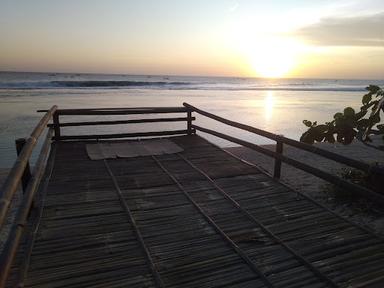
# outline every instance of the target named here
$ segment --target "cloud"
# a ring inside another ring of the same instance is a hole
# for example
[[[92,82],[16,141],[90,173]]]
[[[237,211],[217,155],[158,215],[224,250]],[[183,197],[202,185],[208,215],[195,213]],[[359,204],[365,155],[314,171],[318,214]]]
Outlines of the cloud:
[[[384,12],[379,12],[381,13],[361,16],[337,18],[336,17],[320,19],[320,22],[302,28],[296,31],[295,35],[303,38],[312,44],[320,46],[380,46],[384,47]]]

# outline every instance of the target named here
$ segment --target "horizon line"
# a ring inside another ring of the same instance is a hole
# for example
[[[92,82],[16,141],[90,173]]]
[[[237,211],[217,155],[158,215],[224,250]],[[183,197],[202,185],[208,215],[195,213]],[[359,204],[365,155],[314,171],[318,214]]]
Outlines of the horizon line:
[[[25,73],[48,74],[69,74],[92,75],[107,75],[116,76],[120,75],[129,76],[136,76],[171,77],[180,77],[213,78],[240,78],[257,79],[270,80],[293,79],[302,79],[325,80],[367,80],[384,81],[384,78],[333,78],[311,77],[273,77],[267,78],[269,77],[253,76],[238,76],[208,75],[203,75],[189,74],[191,75],[183,74],[138,74],[124,73],[112,73],[90,72],[66,72],[44,71],[20,71],[0,70],[0,73]]]

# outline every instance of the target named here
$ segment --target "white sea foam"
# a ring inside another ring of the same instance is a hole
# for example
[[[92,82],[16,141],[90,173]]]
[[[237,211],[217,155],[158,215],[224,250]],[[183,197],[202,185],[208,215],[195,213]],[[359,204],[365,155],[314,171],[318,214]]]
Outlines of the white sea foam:
[[[164,76],[122,75],[89,74],[25,73],[0,72],[0,89],[38,89],[67,88],[80,89],[93,88],[116,89],[133,89],[142,88],[168,90],[232,90],[245,91],[249,90],[262,91],[266,90],[283,91],[285,90],[290,91],[363,91],[368,84],[384,85],[384,81],[376,80],[346,80],[324,79],[273,79],[251,78],[211,77]]]

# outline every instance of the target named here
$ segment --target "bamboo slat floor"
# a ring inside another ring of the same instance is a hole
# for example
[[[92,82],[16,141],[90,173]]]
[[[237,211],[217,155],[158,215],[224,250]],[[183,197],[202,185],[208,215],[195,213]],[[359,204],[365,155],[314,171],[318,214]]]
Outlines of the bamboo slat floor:
[[[28,233],[25,248],[18,255],[18,267],[14,268],[10,283],[16,279],[28,287],[285,287],[384,287],[384,243],[380,237],[343,219],[283,185],[251,166],[237,159],[197,135],[168,138],[184,149],[182,153],[165,155],[94,161],[88,159],[84,142],[56,142],[53,169],[41,201],[42,211],[36,222],[37,234]]]

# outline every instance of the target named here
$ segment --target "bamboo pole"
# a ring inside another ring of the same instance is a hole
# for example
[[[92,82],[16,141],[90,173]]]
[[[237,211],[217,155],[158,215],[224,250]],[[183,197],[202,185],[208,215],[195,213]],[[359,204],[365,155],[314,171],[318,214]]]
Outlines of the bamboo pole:
[[[29,161],[28,161],[24,170],[24,172],[22,176],[22,184],[23,192],[25,192],[29,181],[31,177],[31,174]],[[24,138],[19,138],[15,140],[17,155],[19,156],[22,150],[26,143],[26,139]]]
[[[48,133],[42,148],[31,179],[30,180],[12,226],[11,230],[4,247],[0,260],[0,287],[4,287],[6,281],[18,248],[24,229],[27,224],[28,217],[35,194],[45,170],[45,166],[50,146],[53,133],[52,129],[49,129]]]
[[[39,185],[39,189],[37,193],[40,193],[40,195],[35,195],[34,201],[40,201],[38,205],[34,206],[34,202],[32,204],[32,209],[36,208],[34,216],[30,215],[28,217],[37,217],[33,219],[30,219],[34,221],[31,231],[27,231],[28,235],[26,235],[27,241],[23,247],[23,256],[20,260],[21,265],[18,272],[17,283],[14,284],[18,287],[24,287],[25,285],[24,281],[25,281],[30,266],[32,251],[37,237],[44,211],[47,191],[47,188],[54,168],[57,145],[52,144],[50,148],[49,156],[46,162],[45,171]]]
[[[233,121],[229,120],[197,108],[187,103],[183,103],[184,106],[202,115],[228,125],[234,127],[277,141],[279,141],[285,144],[307,151],[346,165],[362,170],[366,172],[370,172],[373,168],[372,166],[366,163],[355,160],[323,149],[301,142],[260,129]]]
[[[187,130],[170,130],[168,131],[161,131],[145,132],[129,133],[109,134],[105,134],[83,135],[68,135],[62,136],[58,139],[63,140],[78,140],[83,139],[81,140],[90,139],[101,139],[122,138],[139,137],[160,136],[178,135],[182,135],[187,134]],[[56,140],[56,136],[52,139]]]
[[[205,128],[196,125],[192,125],[192,128],[218,137],[241,145],[247,147],[271,157],[279,159],[283,162],[314,175],[331,183],[348,190],[358,195],[369,198],[379,203],[384,204],[384,197],[379,194],[372,191],[362,186],[360,186],[344,180],[338,177],[306,164],[302,163],[298,161],[283,155],[267,149],[255,144],[221,133]]]
[[[216,231],[228,244],[242,259],[248,266],[263,282],[265,286],[273,288],[274,286],[272,282],[268,279],[265,273],[261,269],[258,264],[255,264],[249,256],[229,237],[215,222],[207,213],[205,213],[201,206],[193,199],[183,186],[165,167],[153,154],[152,158],[157,164],[168,176],[178,187],[180,190],[205,219]]]
[[[192,116],[192,112],[189,108],[188,110],[187,115],[187,133],[188,135],[192,135],[193,131],[192,130],[192,121],[196,119],[193,117]]]
[[[335,283],[318,269],[310,262],[305,259],[300,253],[287,244],[279,237],[263,224],[253,216],[245,209],[222,188],[207,174],[199,168],[186,158],[180,154],[177,155],[182,159],[196,171],[202,175],[214,186],[216,190],[220,192],[225,198],[229,200],[234,207],[246,215],[246,217],[255,223],[267,234],[275,240],[275,241],[286,249],[297,258],[300,262],[306,266],[323,281],[325,281],[331,287],[338,287],[336,283]],[[282,147],[282,142],[280,146]]]
[[[104,125],[108,125],[129,124],[151,123],[164,122],[183,122],[188,120],[190,118],[184,117],[175,117],[173,118],[160,118],[138,119],[125,120],[103,121],[95,121],[73,122],[69,122],[59,123],[59,127],[70,127],[83,126]],[[48,124],[48,127],[54,127],[54,124]],[[194,116],[191,120],[195,120]]]
[[[175,113],[180,113],[187,112],[187,108],[183,107],[158,107],[154,108],[128,108],[130,109],[125,108],[105,109],[61,109],[56,111],[61,115],[122,115],[145,114],[152,114]],[[38,112],[43,112],[46,110],[38,110]]]
[[[6,218],[6,217],[12,198],[16,191],[19,185],[21,179],[30,157],[39,137],[45,128],[47,124],[52,117],[53,113],[57,110],[57,106],[52,106],[52,108],[44,115],[35,128],[28,139],[27,138],[26,143],[12,168],[7,177],[4,183],[1,188],[0,201],[0,226],[1,228]]]
[[[274,174],[273,176],[274,178],[279,179],[281,174],[281,164],[282,164],[280,159],[279,158],[275,158],[274,170]],[[276,153],[281,154],[283,153],[283,142],[279,141],[277,141],[276,146]]]
[[[59,140],[61,135],[60,126],[59,115],[58,111],[54,111],[56,112],[53,115],[53,125],[55,133],[55,136],[56,140]]]
[[[177,107],[173,106],[175,107],[116,107],[96,108],[88,108],[68,109],[59,109],[59,112],[71,112],[97,111],[136,111],[141,110],[145,111],[156,110],[183,110],[179,112],[186,112],[186,109],[183,107]],[[36,111],[39,112],[46,112],[49,110],[45,109],[40,109]]]
[[[165,287],[162,279],[155,263],[148,249],[141,232],[134,217],[132,212],[127,203],[124,197],[117,180],[110,167],[107,160],[105,158],[103,161],[107,171],[110,176],[120,201],[122,207],[126,213],[132,226],[132,227],[137,239],[138,240],[143,251],[146,256],[149,266],[155,280],[157,287],[161,288]]]

